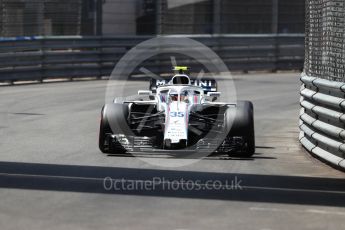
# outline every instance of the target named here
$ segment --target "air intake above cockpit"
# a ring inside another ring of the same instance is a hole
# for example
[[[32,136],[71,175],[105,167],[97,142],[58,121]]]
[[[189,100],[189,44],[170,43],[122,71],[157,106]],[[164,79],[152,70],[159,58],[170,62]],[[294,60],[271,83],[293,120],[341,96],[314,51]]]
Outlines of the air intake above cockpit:
[[[184,75],[175,75],[172,80],[172,84],[175,85],[189,85],[191,84],[190,79],[188,76]]]

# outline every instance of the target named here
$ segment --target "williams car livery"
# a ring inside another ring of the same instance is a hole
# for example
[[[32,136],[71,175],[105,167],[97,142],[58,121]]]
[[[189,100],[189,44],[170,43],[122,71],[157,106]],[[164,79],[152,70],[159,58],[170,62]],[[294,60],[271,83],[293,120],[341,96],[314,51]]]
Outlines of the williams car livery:
[[[242,101],[231,103],[214,102],[221,95],[217,90],[217,85],[215,79],[197,79],[191,80],[189,76],[183,73],[186,67],[174,67],[179,73],[175,75],[169,80],[151,80],[149,90],[139,90],[138,94],[141,98],[134,100],[125,100],[120,103],[113,103],[105,105],[102,110],[100,126],[99,145],[100,150],[105,153],[115,153],[160,151],[169,150],[208,151],[232,154],[236,152],[244,156],[254,155],[255,149],[253,111],[253,104],[248,101]]]

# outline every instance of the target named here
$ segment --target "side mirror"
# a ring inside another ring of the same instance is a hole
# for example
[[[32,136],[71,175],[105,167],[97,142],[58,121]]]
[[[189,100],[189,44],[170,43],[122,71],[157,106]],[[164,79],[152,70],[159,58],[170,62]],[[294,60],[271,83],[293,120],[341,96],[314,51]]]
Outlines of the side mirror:
[[[217,98],[221,96],[221,93],[219,92],[208,92],[207,95],[209,97],[216,97]]]
[[[145,96],[152,96],[152,94],[153,96],[152,91],[148,90],[139,90],[138,93],[138,95]]]

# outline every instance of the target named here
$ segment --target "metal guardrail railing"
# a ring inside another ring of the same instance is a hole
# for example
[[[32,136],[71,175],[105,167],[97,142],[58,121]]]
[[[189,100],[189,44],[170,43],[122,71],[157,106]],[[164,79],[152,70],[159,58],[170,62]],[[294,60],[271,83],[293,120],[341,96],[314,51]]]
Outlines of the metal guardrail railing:
[[[10,82],[28,80],[36,80],[41,81],[52,78],[96,77],[109,76],[115,65],[126,52],[141,42],[154,37],[148,36],[120,37],[91,37],[70,36],[66,37],[38,37],[4,38],[0,39],[0,82],[6,81]],[[245,71],[254,70],[281,70],[302,69],[304,58],[304,34],[290,34],[288,35],[184,35],[202,43],[214,50],[223,60],[230,70],[241,70]],[[165,57],[159,57],[158,61],[154,58],[146,63],[151,71],[157,73],[163,70],[168,71],[171,69],[170,56]],[[189,65],[197,65],[198,63],[185,57],[179,63],[185,62]]]
[[[307,150],[335,165],[345,168],[345,112],[345,83],[332,81],[308,76],[303,73],[301,77],[302,84],[301,91],[301,99],[300,103],[302,107],[300,114],[300,141]]]

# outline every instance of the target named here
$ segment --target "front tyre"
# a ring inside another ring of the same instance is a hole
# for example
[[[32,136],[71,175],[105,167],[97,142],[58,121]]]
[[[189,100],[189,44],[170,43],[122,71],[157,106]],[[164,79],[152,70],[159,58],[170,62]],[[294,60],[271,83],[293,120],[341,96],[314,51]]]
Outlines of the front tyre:
[[[244,147],[242,151],[240,152],[240,156],[245,157],[252,157],[255,152],[255,142],[254,119],[254,115],[253,106],[252,102],[248,101],[239,101],[236,106],[236,113],[235,117],[233,121],[233,126],[231,127],[230,136],[240,136],[243,138],[244,142]]]
[[[126,151],[124,147],[115,139],[112,138],[112,135],[117,134],[123,134],[127,133],[128,126],[127,125],[128,110],[128,106],[122,104],[118,104],[108,104],[103,107],[101,113],[100,127],[99,136],[99,148],[102,153],[109,154],[124,154]]]
[[[108,136],[112,134],[112,132],[107,119],[104,113],[105,106],[104,105],[101,111],[100,127],[99,130],[99,148],[101,152],[106,154],[110,153],[110,147],[109,149],[110,144]]]

